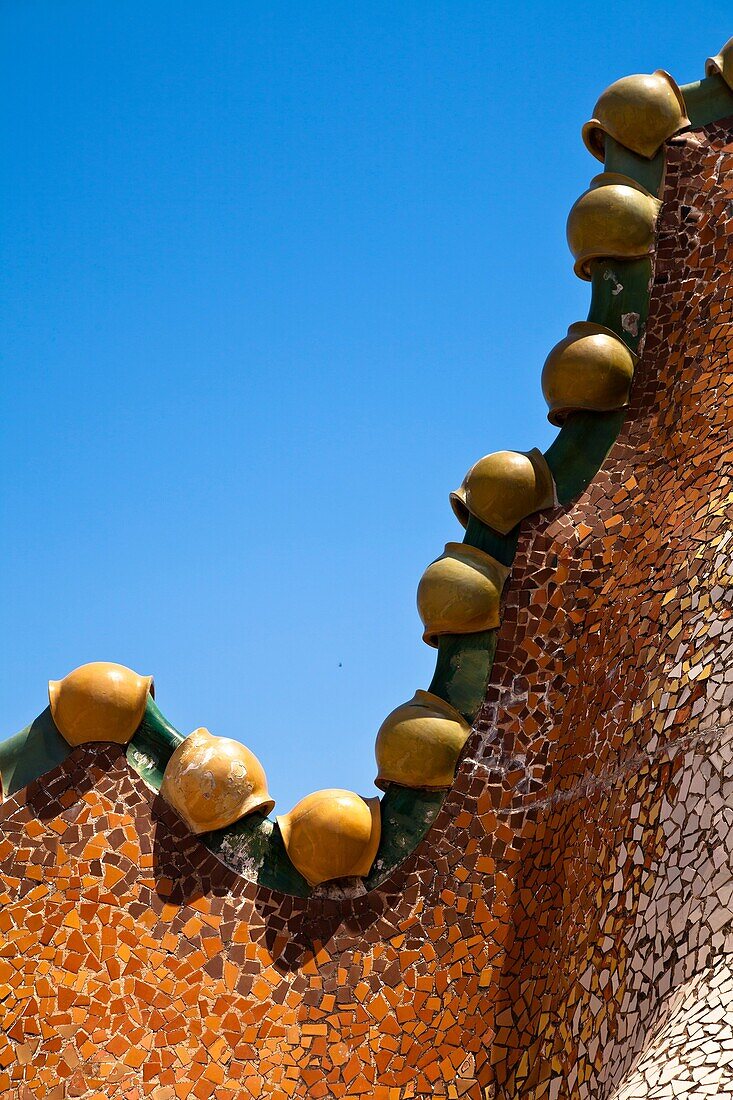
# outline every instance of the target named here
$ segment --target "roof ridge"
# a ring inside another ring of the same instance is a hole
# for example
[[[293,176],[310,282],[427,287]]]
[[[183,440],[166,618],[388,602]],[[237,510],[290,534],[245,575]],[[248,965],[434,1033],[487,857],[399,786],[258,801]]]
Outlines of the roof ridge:
[[[664,70],[621,78],[603,92],[582,132],[585,144],[604,166],[572,208],[568,222],[568,240],[579,276],[592,284],[588,320],[575,322],[546,358],[542,381],[551,421],[561,429],[546,453],[502,451],[482,458],[471,469],[450,502],[465,529],[464,539],[426,569],[417,598],[428,642],[438,647],[436,670],[428,689],[389,715],[379,732],[377,754],[386,789],[371,826],[382,831],[377,852],[373,831],[366,846],[374,863],[364,877],[367,889],[379,885],[412,852],[436,818],[485,695],[496,649],[501,592],[516,553],[521,522],[536,512],[569,505],[588,487],[602,466],[624,423],[636,362],[643,351],[654,266],[657,224],[665,182],[668,143],[684,133],[733,116],[733,37],[708,61],[703,80],[680,86]],[[98,663],[74,671],[51,690],[51,704],[29,726],[0,745],[0,790],[9,796],[65,761],[77,744],[113,739],[126,746],[127,761],[150,788],[159,792],[170,759],[185,739],[162,714],[153,698],[151,682],[120,666]],[[260,811],[243,815],[235,809],[226,826],[205,833],[192,812],[186,818],[210,850],[231,866],[238,864],[258,883],[287,893],[308,894],[308,874],[276,824]],[[237,783],[247,784],[247,764],[232,749],[225,763],[193,760],[196,781],[210,785],[207,797],[220,798]],[[176,805],[188,797],[177,778]],[[327,814],[318,827],[335,828]]]

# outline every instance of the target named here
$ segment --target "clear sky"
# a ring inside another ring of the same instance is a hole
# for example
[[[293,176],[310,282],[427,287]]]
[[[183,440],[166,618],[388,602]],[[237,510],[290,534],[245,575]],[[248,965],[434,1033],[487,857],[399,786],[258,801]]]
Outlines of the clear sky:
[[[435,653],[422,643],[414,593],[424,567],[462,534],[447,498],[474,460],[497,448],[546,447],[552,439],[538,382],[544,357],[572,321],[586,317],[589,288],[574,278],[564,236],[566,212],[600,167],[583,148],[579,132],[602,88],[621,75],[667,67],[681,83],[701,78],[705,59],[733,33],[729,3],[619,2],[610,5],[470,2],[298,3],[4,0],[0,8],[2,155],[0,209],[3,363],[0,512],[2,531],[0,692],[3,736],[17,731],[46,706],[46,682],[89,660],[115,660],[155,676],[159,705],[184,734],[199,725],[244,741],[263,759],[280,812],[311,790],[332,785],[372,792],[374,736],[384,715],[431,679]]]

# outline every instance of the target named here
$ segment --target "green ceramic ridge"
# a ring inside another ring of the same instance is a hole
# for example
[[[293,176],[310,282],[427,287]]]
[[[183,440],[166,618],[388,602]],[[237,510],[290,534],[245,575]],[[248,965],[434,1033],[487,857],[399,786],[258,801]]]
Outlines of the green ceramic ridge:
[[[69,756],[72,750],[57,730],[51,714],[50,706],[46,708],[32,723],[0,744],[0,776],[2,780],[2,790],[4,797],[10,797],[60,764]]]
[[[286,852],[279,826],[261,813],[253,813],[228,828],[204,835],[201,839],[210,850],[229,866],[234,868],[246,878],[270,889],[302,897],[311,894],[311,887],[293,865]]]
[[[145,712],[142,720],[127,748],[126,756],[129,764],[155,792],[160,790],[166,766],[176,748],[185,738],[163,715],[152,696],[148,695]]]
[[[660,197],[663,188],[666,162],[666,151],[663,145],[653,158],[648,159],[626,148],[607,134],[604,141],[604,171],[618,173],[633,179],[653,195]]]
[[[699,81],[680,86],[684,98],[688,117],[693,130],[733,116],[733,92],[720,75],[716,73]]]

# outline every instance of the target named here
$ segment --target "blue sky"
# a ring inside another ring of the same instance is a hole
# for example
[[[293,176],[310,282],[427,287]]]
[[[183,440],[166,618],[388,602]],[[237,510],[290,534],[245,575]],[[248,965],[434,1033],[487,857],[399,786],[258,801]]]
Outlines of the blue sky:
[[[117,660],[156,677],[158,703],[183,733],[199,725],[246,742],[263,759],[280,812],[311,790],[330,785],[371,792],[374,736],[384,715],[430,681],[435,653],[422,643],[414,593],[423,568],[460,532],[447,499],[473,460],[494,449],[544,447],[553,439],[538,384],[543,358],[572,321],[586,317],[589,288],[574,278],[563,232],[568,209],[599,167],[583,148],[579,132],[602,88],[619,76],[664,66],[682,83],[701,78],[705,59],[733,32],[728,4],[648,2],[610,5],[464,2],[379,3],[75,2],[5,0],[0,9],[2,164],[0,172],[3,361],[0,511],[4,560],[0,581],[2,735],[14,733],[45,707],[45,682],[90,659]]]

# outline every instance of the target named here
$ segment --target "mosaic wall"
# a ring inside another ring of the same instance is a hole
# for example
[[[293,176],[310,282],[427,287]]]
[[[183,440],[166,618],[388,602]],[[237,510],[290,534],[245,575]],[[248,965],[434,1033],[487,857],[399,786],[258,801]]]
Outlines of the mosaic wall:
[[[526,523],[507,588],[490,690],[448,796],[425,842],[381,886],[353,899],[286,896],[241,878],[219,861],[129,766],[121,745],[85,745],[0,808],[0,1005],[0,1096],[15,1100],[288,1097],[406,1100],[414,1097],[549,1098],[733,1097],[733,804],[730,436],[733,350],[733,131],[714,124],[671,140],[646,345],[636,373],[628,422],[602,471],[574,508],[545,512]]]

